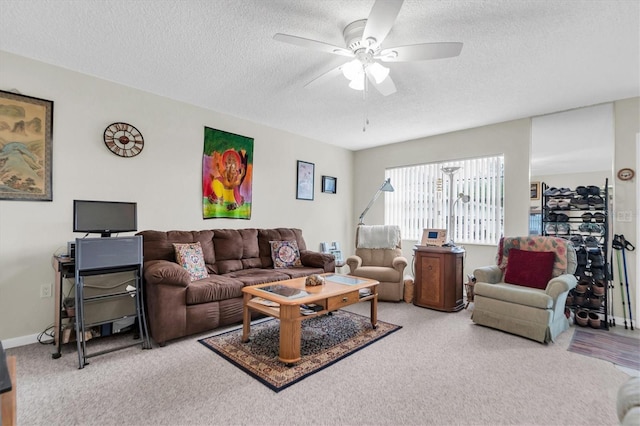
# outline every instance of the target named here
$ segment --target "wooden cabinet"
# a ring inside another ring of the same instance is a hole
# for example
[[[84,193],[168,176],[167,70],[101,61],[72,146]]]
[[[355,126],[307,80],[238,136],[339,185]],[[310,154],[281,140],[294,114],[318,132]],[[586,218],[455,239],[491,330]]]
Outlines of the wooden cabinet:
[[[463,309],[463,276],[464,250],[457,247],[414,246],[415,260],[414,305],[443,311],[454,312]]]

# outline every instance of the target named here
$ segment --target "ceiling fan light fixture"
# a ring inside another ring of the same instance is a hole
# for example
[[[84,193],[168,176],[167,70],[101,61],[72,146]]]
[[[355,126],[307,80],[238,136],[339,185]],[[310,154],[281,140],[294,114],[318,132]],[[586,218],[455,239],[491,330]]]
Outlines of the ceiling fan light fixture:
[[[342,68],[343,75],[349,80],[352,81],[358,77],[363,74],[363,66],[361,62],[357,59],[353,59],[353,60],[345,64]]]
[[[373,76],[377,84],[382,83],[386,79],[390,72],[389,68],[383,66],[377,62],[373,62],[375,63],[370,64],[367,68]]]
[[[349,87],[355,90],[359,90],[360,91],[364,90],[364,74],[361,74],[360,78],[355,78],[349,83]]]

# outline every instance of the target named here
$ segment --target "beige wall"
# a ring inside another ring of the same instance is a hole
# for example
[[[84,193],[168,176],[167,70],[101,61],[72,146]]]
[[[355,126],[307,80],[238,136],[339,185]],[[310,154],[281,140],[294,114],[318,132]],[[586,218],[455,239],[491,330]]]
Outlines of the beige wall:
[[[385,169],[394,167],[467,158],[505,154],[505,235],[526,235],[528,231],[529,197],[529,170],[530,118],[512,121],[414,140],[361,151],[355,153],[355,174],[354,178],[355,202],[354,209],[357,213],[363,209],[384,179]],[[492,263],[496,250],[494,246],[473,245],[466,247],[465,272],[470,273],[477,267]],[[367,224],[384,224],[384,204],[381,198],[372,208],[365,219]],[[411,264],[413,256],[412,248],[417,241],[403,241],[403,252]],[[405,273],[411,274],[411,267]]]
[[[612,213],[613,233],[622,235],[639,248],[640,243],[637,239],[638,235],[639,212],[637,196],[638,192],[638,176],[640,164],[637,164],[637,142],[640,132],[640,97],[635,97],[614,102],[615,126],[615,148],[614,167],[615,175],[622,168],[633,168],[636,172],[636,176],[630,181],[622,181],[617,178],[613,179],[614,185],[614,205]],[[637,273],[638,257],[637,250],[632,252],[626,251],[628,279],[634,323],[638,323],[640,296],[638,289]],[[617,264],[614,256],[614,273],[616,278],[614,282],[614,309],[616,317],[622,317],[623,313],[619,286],[621,281],[617,277]],[[631,211],[632,215],[632,222],[622,222],[618,220],[617,212]],[[625,303],[627,302],[625,289]]]
[[[320,241],[339,241],[344,245],[350,237],[355,219],[352,209],[353,152],[260,125],[10,54],[0,52],[0,90],[17,89],[23,94],[54,101],[53,170],[53,202],[17,201],[0,200],[0,340],[36,335],[53,323],[54,298],[40,298],[40,285],[53,283],[52,254],[66,252],[66,242],[82,235],[72,233],[72,199],[84,199],[138,201],[138,229],[201,229],[257,227],[300,227],[310,249],[319,249]],[[253,212],[251,220],[211,219],[203,221],[201,211],[201,161],[205,126],[216,128],[254,138]],[[145,136],[145,147],[141,154],[133,158],[120,158],[108,151],[102,140],[103,131],[109,123],[124,121],[137,127]],[[304,201],[295,199],[296,159],[315,163],[315,201]],[[338,177],[337,195],[321,193],[321,174]]]

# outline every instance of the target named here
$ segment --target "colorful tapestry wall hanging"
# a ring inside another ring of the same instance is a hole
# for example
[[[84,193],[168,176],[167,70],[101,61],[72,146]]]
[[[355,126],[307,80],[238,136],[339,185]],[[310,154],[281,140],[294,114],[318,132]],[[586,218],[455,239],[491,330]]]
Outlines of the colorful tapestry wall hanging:
[[[46,100],[5,91],[0,91],[0,200],[23,200],[52,201],[52,149],[53,115],[53,101]]]
[[[202,174],[203,218],[226,218],[251,219],[252,189],[253,138],[243,136],[205,127]]]

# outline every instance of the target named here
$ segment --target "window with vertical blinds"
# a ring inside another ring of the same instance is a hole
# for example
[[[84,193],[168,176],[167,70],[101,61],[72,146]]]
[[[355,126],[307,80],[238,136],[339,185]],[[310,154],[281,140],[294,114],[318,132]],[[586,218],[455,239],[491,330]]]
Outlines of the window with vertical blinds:
[[[455,243],[480,244],[496,244],[503,233],[504,156],[495,156],[446,162],[417,165],[385,170],[386,178],[390,178],[395,191],[385,193],[385,225],[399,225],[404,239],[420,240],[424,228],[446,229],[449,222],[449,203],[453,201],[453,230],[450,231]],[[460,167],[451,177],[441,169],[445,167]],[[449,185],[453,185],[453,200],[449,200]],[[462,195],[470,196],[469,202],[465,203]]]

